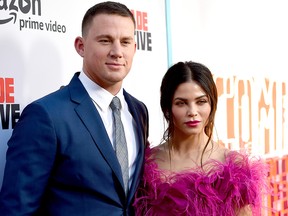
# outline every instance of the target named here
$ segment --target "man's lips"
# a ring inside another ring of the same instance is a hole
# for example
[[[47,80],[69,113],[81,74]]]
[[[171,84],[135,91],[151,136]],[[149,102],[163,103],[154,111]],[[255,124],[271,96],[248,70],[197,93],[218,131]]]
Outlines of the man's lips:
[[[120,63],[116,62],[118,63],[114,62],[116,63],[112,62],[108,62],[107,64],[106,62],[106,65],[111,66],[124,66],[124,64]]]
[[[109,69],[114,70],[118,70],[123,67],[124,67],[124,64],[118,63],[106,63],[106,65]]]

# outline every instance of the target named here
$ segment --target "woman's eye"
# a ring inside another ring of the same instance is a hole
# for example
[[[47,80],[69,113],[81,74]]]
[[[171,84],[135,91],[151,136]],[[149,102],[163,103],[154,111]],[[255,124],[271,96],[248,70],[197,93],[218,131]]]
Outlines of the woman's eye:
[[[174,104],[179,105],[181,105],[186,104],[182,101],[178,101]]]
[[[200,104],[208,103],[207,102],[207,100],[201,100],[197,102]]]

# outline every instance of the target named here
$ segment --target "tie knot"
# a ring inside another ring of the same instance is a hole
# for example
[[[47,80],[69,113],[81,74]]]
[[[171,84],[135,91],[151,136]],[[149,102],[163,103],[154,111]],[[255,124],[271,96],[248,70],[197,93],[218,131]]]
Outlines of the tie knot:
[[[121,108],[121,103],[119,98],[115,96],[112,100],[110,104],[110,106],[113,111],[117,109],[120,110]]]

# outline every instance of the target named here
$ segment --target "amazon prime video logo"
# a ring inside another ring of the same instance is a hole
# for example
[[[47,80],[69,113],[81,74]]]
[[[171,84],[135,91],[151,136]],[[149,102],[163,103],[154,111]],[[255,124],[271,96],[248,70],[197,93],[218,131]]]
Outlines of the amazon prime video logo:
[[[5,24],[11,22],[15,24],[15,23],[17,19],[17,15],[20,13],[25,14],[29,14],[41,16],[41,0],[0,0],[0,9],[1,13],[0,18],[0,25]]]

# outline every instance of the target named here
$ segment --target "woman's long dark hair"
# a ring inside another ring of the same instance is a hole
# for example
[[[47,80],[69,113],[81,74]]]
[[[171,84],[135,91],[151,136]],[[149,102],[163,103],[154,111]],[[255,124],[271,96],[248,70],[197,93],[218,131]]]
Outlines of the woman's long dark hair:
[[[209,69],[204,65],[196,62],[189,61],[187,62],[179,62],[170,67],[164,76],[161,83],[160,92],[160,103],[163,114],[166,121],[168,125],[163,135],[162,141],[165,142],[170,143],[171,138],[173,138],[174,128],[172,112],[172,101],[176,90],[179,85],[183,83],[188,82],[192,80],[196,82],[204,91],[207,95],[211,106],[211,111],[204,130],[205,134],[209,137],[202,152],[201,157],[201,167],[202,165],[202,159],[205,151],[212,137],[214,124],[215,114],[216,113],[218,97],[216,85],[213,79],[213,76]]]

